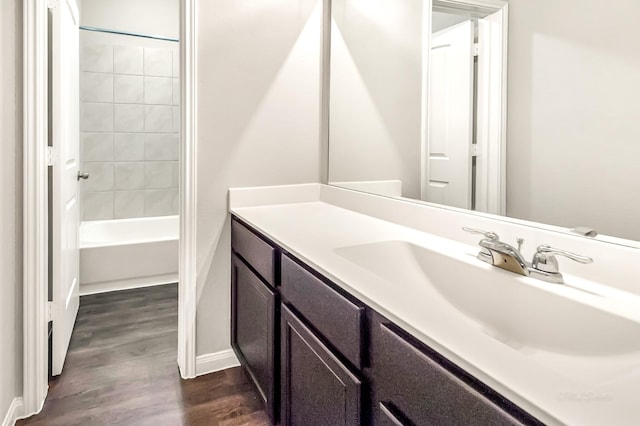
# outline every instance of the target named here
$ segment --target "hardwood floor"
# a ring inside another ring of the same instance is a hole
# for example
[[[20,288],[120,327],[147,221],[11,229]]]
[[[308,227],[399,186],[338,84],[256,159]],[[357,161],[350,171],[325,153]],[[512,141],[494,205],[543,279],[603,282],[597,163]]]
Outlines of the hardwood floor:
[[[257,394],[241,367],[205,375],[191,380],[181,380],[176,364],[177,330],[177,284],[85,296],[81,298],[80,307],[63,372],[58,378],[51,381],[47,400],[40,414],[18,422],[18,426],[127,425],[177,426],[184,425],[200,426],[235,425],[271,425]]]

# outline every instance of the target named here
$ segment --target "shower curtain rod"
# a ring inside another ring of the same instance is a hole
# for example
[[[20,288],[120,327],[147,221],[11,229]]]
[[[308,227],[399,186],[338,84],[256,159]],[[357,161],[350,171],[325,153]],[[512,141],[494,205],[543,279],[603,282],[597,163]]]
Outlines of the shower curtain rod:
[[[106,29],[94,27],[86,26],[78,26],[82,30],[91,31],[130,36],[146,38],[166,41],[175,42],[179,42],[179,39],[155,35],[151,35],[138,33],[128,32],[116,30]]]

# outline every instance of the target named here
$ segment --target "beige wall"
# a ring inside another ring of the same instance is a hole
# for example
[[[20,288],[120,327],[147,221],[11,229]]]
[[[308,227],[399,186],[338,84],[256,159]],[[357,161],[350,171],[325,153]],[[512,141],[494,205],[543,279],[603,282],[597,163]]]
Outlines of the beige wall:
[[[2,0],[0,18],[0,98],[2,102],[0,117],[0,282],[0,363],[3,367],[0,371],[0,421],[4,417],[13,399],[22,394],[22,194],[22,89],[22,0]]]
[[[510,0],[507,172],[507,212],[509,216],[569,227],[584,225],[592,226],[605,234],[640,240],[640,227],[637,223],[640,216],[640,154],[638,108],[640,96],[640,59],[637,36],[637,18],[640,14],[640,3],[636,0],[617,0],[606,4],[576,0]]]
[[[371,3],[343,0],[334,0],[332,4],[330,110],[329,182],[402,180],[402,196],[420,198],[420,168],[422,104],[422,59],[423,3],[417,0],[406,1],[384,0]]]
[[[197,218],[198,233],[197,246],[198,291],[197,324],[197,354],[204,354],[230,349],[230,238],[227,193],[229,187],[318,182],[320,174],[319,157],[321,0],[282,0],[276,1],[222,0],[214,2],[199,0],[198,5],[198,59]]]
[[[175,38],[179,38],[179,0],[82,0],[82,25],[124,31],[141,33]]]

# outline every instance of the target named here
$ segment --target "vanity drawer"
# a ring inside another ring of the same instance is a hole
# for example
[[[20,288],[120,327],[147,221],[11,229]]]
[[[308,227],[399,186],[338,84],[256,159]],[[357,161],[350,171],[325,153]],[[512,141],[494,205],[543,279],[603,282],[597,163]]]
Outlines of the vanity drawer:
[[[376,399],[373,403],[376,411],[373,416],[375,424],[426,424],[449,425],[516,425],[529,424],[519,421],[520,416],[513,417],[511,408],[518,409],[503,398],[498,406],[495,401],[501,399],[499,395],[479,382],[472,386],[451,370],[442,366],[450,363],[440,356],[419,349],[405,338],[402,331],[384,321],[375,321],[373,327],[371,360]]]
[[[232,249],[240,256],[269,284],[275,287],[276,283],[275,271],[276,259],[276,249],[257,234],[246,227],[233,217],[231,225]]]
[[[363,331],[365,308],[354,303],[339,293],[284,254],[281,259],[281,296],[287,301],[339,352],[357,368],[362,368],[363,341],[362,337]]]

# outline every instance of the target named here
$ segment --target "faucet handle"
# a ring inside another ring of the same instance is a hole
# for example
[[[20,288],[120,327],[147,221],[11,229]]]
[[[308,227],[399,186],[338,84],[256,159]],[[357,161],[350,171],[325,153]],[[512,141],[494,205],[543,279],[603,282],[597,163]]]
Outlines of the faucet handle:
[[[477,229],[465,227],[461,228],[466,232],[483,235],[486,238],[492,240],[499,241],[499,237],[496,233],[489,231],[485,231]]]
[[[558,273],[559,271],[558,262],[554,255],[561,255],[579,263],[588,264],[593,262],[592,258],[574,253],[565,250],[553,248],[548,245],[540,245],[537,249],[537,251],[534,255],[531,268],[551,273]]]

